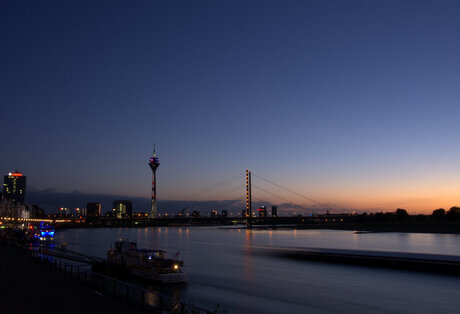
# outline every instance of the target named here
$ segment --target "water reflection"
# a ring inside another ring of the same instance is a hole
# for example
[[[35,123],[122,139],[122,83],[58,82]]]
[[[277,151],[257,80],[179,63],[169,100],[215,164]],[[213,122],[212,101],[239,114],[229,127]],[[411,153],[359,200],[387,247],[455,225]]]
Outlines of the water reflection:
[[[253,257],[251,249],[252,249],[253,241],[253,232],[250,230],[246,230],[245,235],[245,239],[244,246],[245,250],[243,266],[244,268],[244,279],[247,281],[251,281],[253,273]]]

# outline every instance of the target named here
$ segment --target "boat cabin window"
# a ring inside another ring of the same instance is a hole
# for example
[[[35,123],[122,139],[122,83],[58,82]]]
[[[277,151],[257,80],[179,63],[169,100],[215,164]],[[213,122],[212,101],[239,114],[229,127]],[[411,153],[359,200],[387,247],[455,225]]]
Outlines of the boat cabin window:
[[[164,257],[164,253],[162,252],[150,252],[147,254],[147,258],[150,260],[154,258],[159,258],[163,259]]]

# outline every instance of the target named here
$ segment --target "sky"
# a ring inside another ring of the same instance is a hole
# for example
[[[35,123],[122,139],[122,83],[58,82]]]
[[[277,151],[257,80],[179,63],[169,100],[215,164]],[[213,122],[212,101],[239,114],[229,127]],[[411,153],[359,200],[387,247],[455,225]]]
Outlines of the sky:
[[[39,195],[93,194],[149,199],[152,174],[147,164],[155,141],[161,165],[158,171],[158,201],[188,200],[186,196],[250,169],[252,173],[304,196],[300,197],[254,177],[254,198],[271,204],[292,203],[311,208],[327,207],[333,210],[392,210],[402,207],[413,213],[460,205],[460,149],[458,143],[460,132],[460,1],[177,1],[14,1],[0,2],[0,125],[2,137],[0,171],[5,174],[17,168],[27,176],[30,201],[40,203]],[[192,201],[244,200],[244,183],[242,179],[215,191],[196,196]]]

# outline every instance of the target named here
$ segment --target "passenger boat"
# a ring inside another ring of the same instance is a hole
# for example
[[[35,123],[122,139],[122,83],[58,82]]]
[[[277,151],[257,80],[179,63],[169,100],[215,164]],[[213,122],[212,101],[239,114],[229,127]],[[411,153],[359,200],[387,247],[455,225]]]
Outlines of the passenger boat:
[[[166,252],[162,250],[145,249],[137,248],[137,242],[122,240],[116,240],[114,248],[109,250],[107,254],[107,262],[116,265],[125,267],[132,274],[136,276],[165,283],[178,283],[186,281],[186,275],[182,272],[183,262],[174,258],[166,258]]]
[[[40,224],[34,228],[34,232],[33,236],[34,242],[40,245],[41,246],[53,246],[54,244],[54,237],[55,233],[54,228],[53,226],[43,222],[40,222]]]

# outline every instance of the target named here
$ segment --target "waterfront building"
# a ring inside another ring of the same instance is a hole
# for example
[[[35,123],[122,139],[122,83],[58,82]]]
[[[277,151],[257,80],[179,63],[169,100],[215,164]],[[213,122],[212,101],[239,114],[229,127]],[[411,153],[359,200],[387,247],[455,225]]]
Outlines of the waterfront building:
[[[277,217],[278,215],[277,210],[277,206],[272,206],[272,217]]]
[[[91,203],[87,203],[86,210],[87,216],[100,216],[101,214],[101,203],[93,202],[89,202]]]
[[[133,216],[132,215],[132,201],[130,200],[115,200],[113,203],[113,207],[112,211],[114,216],[118,218],[129,217]]]
[[[22,173],[15,169],[15,172],[5,175],[4,178],[3,194],[10,198],[13,203],[24,203],[25,201],[26,177]]]

